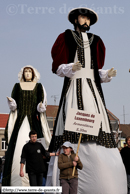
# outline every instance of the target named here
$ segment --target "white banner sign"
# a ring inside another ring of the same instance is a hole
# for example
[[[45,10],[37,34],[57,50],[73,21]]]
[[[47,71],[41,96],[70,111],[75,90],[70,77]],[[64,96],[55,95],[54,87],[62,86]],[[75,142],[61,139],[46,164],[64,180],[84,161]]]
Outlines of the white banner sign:
[[[70,108],[69,110],[68,108],[68,110],[65,126],[65,130],[74,132],[86,134],[98,136],[100,126],[101,122],[101,118],[102,119],[100,114],[96,113],[92,113],[81,110],[75,109]]]

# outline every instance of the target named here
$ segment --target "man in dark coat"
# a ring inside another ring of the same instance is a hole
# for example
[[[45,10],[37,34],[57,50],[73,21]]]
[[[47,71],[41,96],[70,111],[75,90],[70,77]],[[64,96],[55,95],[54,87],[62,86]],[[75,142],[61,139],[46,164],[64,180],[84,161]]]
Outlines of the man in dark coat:
[[[126,146],[120,151],[123,162],[126,170],[127,178],[128,193],[129,194],[130,194],[130,137],[129,135],[126,139],[126,142],[127,146]]]

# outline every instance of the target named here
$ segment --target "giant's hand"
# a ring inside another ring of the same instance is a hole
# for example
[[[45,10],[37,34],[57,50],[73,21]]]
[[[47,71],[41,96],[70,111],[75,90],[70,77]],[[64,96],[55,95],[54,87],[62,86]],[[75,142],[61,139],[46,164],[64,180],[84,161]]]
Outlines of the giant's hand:
[[[46,111],[46,107],[45,104],[42,103],[42,100],[37,106],[37,108],[38,112],[42,113]]]
[[[42,108],[42,100],[39,104],[39,107]]]
[[[82,66],[80,62],[79,61],[77,62],[76,63],[72,65],[72,70],[75,71],[81,70]]]
[[[17,105],[15,100],[13,98],[9,97],[7,97],[7,101],[10,109],[11,111],[15,111],[17,109]]]
[[[14,101],[9,97],[7,97],[8,101],[10,102]]]
[[[117,74],[117,70],[114,70],[114,68],[110,68],[112,69],[108,70],[108,77],[115,77]]]

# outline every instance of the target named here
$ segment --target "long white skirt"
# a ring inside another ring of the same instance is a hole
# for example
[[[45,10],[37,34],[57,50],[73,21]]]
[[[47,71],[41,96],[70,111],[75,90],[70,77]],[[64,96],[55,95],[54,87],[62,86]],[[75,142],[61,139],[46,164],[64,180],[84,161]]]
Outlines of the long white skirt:
[[[29,142],[29,137],[30,127],[27,116],[24,119],[22,124],[19,130],[19,131],[16,144],[14,154],[12,163],[11,176],[11,186],[29,186],[29,180],[28,175],[29,174],[25,173],[25,167],[24,167],[23,171],[24,169],[24,177],[20,177],[19,175],[20,171],[20,163],[22,150],[23,146],[27,143],[28,140]]]
[[[79,171],[78,194],[127,194],[127,185],[126,174],[122,159],[119,152],[117,148],[107,148],[103,146],[98,145],[93,142],[85,142],[80,144],[79,152],[79,156],[83,165],[83,169]],[[107,133],[111,133],[109,125],[108,117],[103,103],[93,79],[91,80],[92,84],[98,104],[98,107],[96,103],[93,95],[86,78],[82,78],[82,94],[84,109],[86,111],[94,113],[98,113],[98,108],[102,117],[102,131]],[[46,185],[49,186],[49,185],[58,186],[59,184],[59,176],[58,161],[58,157],[52,158],[51,159],[48,172]],[[68,91],[66,95],[65,112],[66,116],[69,108],[73,108],[78,109],[77,102],[77,96],[76,79],[73,79],[69,87]],[[55,136],[63,135],[64,130],[63,113],[63,104],[62,104],[57,123],[56,129]],[[73,144],[75,152],[77,148],[77,144]]]

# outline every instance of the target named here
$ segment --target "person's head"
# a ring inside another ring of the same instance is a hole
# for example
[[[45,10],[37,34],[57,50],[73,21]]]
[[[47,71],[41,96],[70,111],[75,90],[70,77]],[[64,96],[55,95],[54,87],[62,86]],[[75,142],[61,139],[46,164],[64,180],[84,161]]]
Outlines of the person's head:
[[[70,142],[66,141],[67,142],[64,142],[63,146],[62,144],[63,151],[65,155],[70,155],[73,150],[72,145]]]
[[[126,138],[126,142],[129,148],[130,146],[130,136],[129,136],[127,137]]]
[[[35,143],[37,140],[37,132],[35,130],[31,130],[29,133],[29,137],[31,142]]]
[[[23,71],[23,79],[25,82],[32,81],[33,81],[35,76],[34,71],[31,67],[25,67]]]
[[[123,143],[124,145],[125,148],[127,145],[127,143],[126,142]]]
[[[90,29],[90,25],[92,25],[97,22],[98,18],[97,14],[92,10],[91,9],[80,7],[82,8],[75,8],[70,11],[68,15],[68,19],[74,26],[75,30],[83,31],[84,32],[89,30]]]

